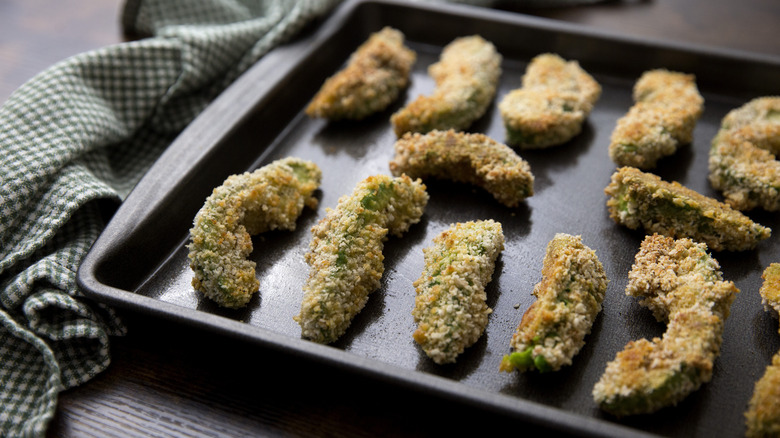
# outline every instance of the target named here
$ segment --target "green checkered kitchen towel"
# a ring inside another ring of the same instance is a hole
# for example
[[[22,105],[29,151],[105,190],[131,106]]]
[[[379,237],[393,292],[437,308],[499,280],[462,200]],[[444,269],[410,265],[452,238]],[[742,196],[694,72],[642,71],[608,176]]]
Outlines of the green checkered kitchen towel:
[[[109,308],[86,301],[76,286],[75,274],[80,262],[102,229],[107,218],[160,153],[191,120],[246,68],[310,21],[327,13],[339,0],[252,1],[222,0],[145,0],[126,3],[124,22],[127,31],[151,37],[86,53],[68,59],[39,74],[15,92],[0,109],[0,436],[42,436],[54,412],[59,391],[86,382],[109,364],[109,336],[124,334],[123,322]]]
[[[141,40],[124,43],[72,57],[37,75],[15,92],[0,109],[0,436],[43,436],[55,410],[59,392],[89,380],[109,365],[109,337],[125,334],[123,323],[110,308],[88,301],[79,291],[74,277],[80,262],[114,210],[160,153],[224,88],[272,48],[286,40],[306,24],[327,14],[341,0],[126,0],[123,21],[126,33],[149,36]],[[523,0],[529,3],[593,2],[599,0]],[[492,0],[448,0],[455,2],[488,5]]]

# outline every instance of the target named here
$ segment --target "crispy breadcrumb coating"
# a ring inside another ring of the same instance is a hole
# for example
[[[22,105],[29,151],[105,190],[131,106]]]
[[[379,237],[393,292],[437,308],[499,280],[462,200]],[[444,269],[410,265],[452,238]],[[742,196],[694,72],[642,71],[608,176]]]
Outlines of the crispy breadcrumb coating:
[[[773,356],[771,365],[767,367],[763,375],[755,384],[754,391],[745,415],[747,429],[746,436],[751,438],[780,436],[780,351]]]
[[[597,316],[601,310],[608,282],[603,266],[593,250],[583,244],[581,237],[559,233],[549,242],[543,264],[541,281],[534,287],[533,294],[538,298],[526,311],[510,343],[514,352],[503,357],[499,370],[509,372],[513,370],[524,371],[535,369],[542,372],[555,371],[566,365],[571,365],[573,358],[585,344],[584,338],[588,335]]]
[[[436,364],[454,363],[458,355],[478,340],[487,326],[488,316],[492,311],[487,305],[485,287],[490,282],[495,266],[495,261],[504,248],[504,238],[501,224],[492,220],[485,220],[454,224],[433,239],[433,246],[424,249],[425,266],[421,275],[414,283],[416,292],[415,305],[412,314],[418,326],[412,337]]]
[[[721,129],[738,139],[750,142],[759,148],[764,149],[776,155],[780,153],[780,96],[767,96],[754,99],[744,105],[729,112],[722,121]]]
[[[498,105],[506,130],[507,144],[524,148],[543,148],[564,143],[580,133],[582,126],[601,94],[601,88],[594,78],[582,69],[576,61],[567,61],[555,54],[545,53],[533,58],[523,77],[522,87],[512,91],[505,96]]]
[[[762,303],[766,311],[770,312],[774,317],[780,317],[780,263],[773,263],[765,269],[762,275],[763,283],[759,291],[759,293],[762,299]]]
[[[260,284],[255,276],[255,263],[247,259],[253,248],[250,235],[276,229],[295,230],[296,221],[304,206],[316,207],[317,201],[311,194],[318,188],[321,178],[321,170],[313,163],[295,158],[285,158],[273,162],[254,171],[228,177],[223,184],[215,189],[195,217],[193,226],[190,230],[191,242],[188,246],[190,265],[194,273],[192,284],[195,289],[224,307],[235,308],[245,306]]]
[[[501,71],[500,65],[502,58],[493,44],[476,35],[456,39],[444,47],[439,61],[429,67],[428,72],[437,84],[431,96],[420,96],[390,117],[397,137],[407,132],[419,132],[424,133],[435,129],[444,130],[450,129],[465,130],[485,113],[495,95]]]
[[[507,146],[497,142],[482,134],[457,133],[451,130],[447,131],[434,130],[426,134],[407,133],[395,143],[395,156],[389,165],[392,173],[396,175],[406,174],[413,178],[438,178],[473,184],[484,189],[493,195],[499,202],[510,207],[515,207],[523,200],[533,195],[534,178],[529,164]]]
[[[408,86],[410,69],[416,60],[416,53],[405,46],[403,33],[390,27],[386,27],[373,34],[351,56],[346,67],[326,80],[321,88],[306,108],[306,114],[312,117],[326,118],[330,120],[350,119],[359,120],[385,109],[399,97],[401,91]]]
[[[703,98],[699,93],[693,75],[659,69],[645,72],[635,84],[633,95],[635,102],[626,115],[619,119],[612,135],[609,147],[609,155],[616,164],[646,169],[654,168],[660,158],[674,154],[680,145],[691,143],[695,125],[703,110]]]
[[[594,387],[593,393],[594,399],[601,409],[616,416],[623,416],[652,413],[666,406],[673,406],[711,379],[713,363],[720,349],[723,322],[701,305],[676,313],[670,321],[662,338],[655,338],[651,341],[641,339],[631,342],[609,362],[603,375]]]
[[[642,243],[629,276],[626,294],[642,298],[640,303],[650,309],[659,321],[668,321],[667,329],[662,338],[644,339],[630,342],[607,366],[604,373],[593,389],[593,397],[600,408],[616,416],[623,416],[655,412],[664,407],[674,405],[711,379],[714,361],[719,355],[724,324],[738,290],[732,281],[723,281],[718,262],[708,254],[706,245],[687,238],[676,239],[655,234],[646,237]]]
[[[732,282],[723,281],[719,263],[707,251],[707,246],[687,238],[675,239],[671,237],[654,234],[645,237],[636,256],[632,269],[628,274],[627,295],[641,298],[639,303],[651,310],[658,321],[670,320],[674,313],[701,304],[708,308],[713,314],[724,320],[728,317],[731,303],[738,291]]]
[[[780,151],[780,97],[763,97],[754,99],[742,106],[729,112],[723,119],[720,130],[713,140],[709,158],[709,179],[715,189],[722,191],[726,203],[739,210],[748,210],[759,207],[769,211],[780,211],[780,162],[776,159]]]
[[[632,229],[644,228],[648,233],[658,233],[673,237],[689,237],[697,241],[706,243],[711,250],[716,251],[726,250],[737,251],[752,249],[762,240],[770,237],[771,229],[756,223],[743,214],[723,203],[700,194],[675,182],[669,183],[650,173],[646,173],[631,167],[624,167],[617,170],[612,176],[611,182],[605,189],[605,193],[610,196],[607,205],[611,218],[617,223]]]
[[[771,365],[767,367],[763,376],[755,384],[754,391],[745,414],[747,428],[746,437],[773,437],[780,436],[780,351],[773,356]],[[780,263],[773,263],[761,274],[764,282],[759,290],[765,310],[778,317],[780,309]]]
[[[399,236],[420,219],[428,200],[424,184],[419,180],[414,181],[406,175],[396,178],[384,175],[370,176],[359,183],[351,195],[343,196],[335,209],[328,209],[325,217],[311,229],[313,237],[306,260],[311,269],[304,287],[304,294],[300,314],[293,318],[301,325],[303,337],[319,343],[329,343],[335,341],[346,331],[355,315],[364,307],[371,292],[378,288],[384,270],[382,249],[388,234]]]

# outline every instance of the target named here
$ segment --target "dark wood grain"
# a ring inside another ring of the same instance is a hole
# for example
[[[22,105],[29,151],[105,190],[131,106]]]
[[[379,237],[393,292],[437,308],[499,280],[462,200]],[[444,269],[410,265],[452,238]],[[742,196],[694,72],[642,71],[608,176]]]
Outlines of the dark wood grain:
[[[774,55],[780,55],[780,2],[773,0],[748,0],[744,1],[720,0],[629,0],[625,1],[610,1],[593,5],[537,10],[522,9],[521,11],[544,17],[579,23],[598,28],[636,36],[677,42],[681,41],[709,46]]]
[[[126,337],[112,339],[112,366],[87,384],[64,392],[48,433],[50,437],[163,436],[440,436],[480,431],[480,436],[512,430],[533,434],[531,427],[407,389],[303,362],[291,357],[271,355],[259,348],[137,314],[124,313],[130,330]],[[642,37],[679,41],[780,56],[780,3],[776,0],[658,0],[609,2],[593,6],[520,11]],[[0,103],[33,75],[70,55],[123,41],[119,22],[120,0],[1,0],[0,5]]]
[[[334,369],[328,369],[279,354],[267,355],[263,350],[238,341],[218,337],[209,333],[126,313],[131,335],[114,340],[112,366],[88,384],[62,394],[58,411],[48,436],[232,436],[332,436],[417,437],[513,427],[510,420],[409,390]],[[479,419],[478,423],[456,419]]]
[[[122,33],[118,23],[122,2],[115,0],[65,0],[53,2],[46,0],[2,0],[0,4],[0,102],[4,102],[13,91],[42,70],[70,56],[86,51],[122,41]]]

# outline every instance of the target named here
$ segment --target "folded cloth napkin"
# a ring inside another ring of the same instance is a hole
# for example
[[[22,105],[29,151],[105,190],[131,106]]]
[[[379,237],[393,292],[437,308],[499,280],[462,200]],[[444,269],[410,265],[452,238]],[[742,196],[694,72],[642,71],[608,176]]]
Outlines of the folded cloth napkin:
[[[127,32],[150,37],[81,54],[54,65],[18,89],[0,109],[0,436],[43,436],[55,409],[59,391],[83,383],[105,369],[109,362],[109,336],[124,334],[125,328],[113,310],[84,299],[76,284],[76,269],[112,212],[166,146],[205,106],[250,65],[311,21],[326,14],[339,0],[242,1],[234,0],[128,0],[122,20]]]
[[[274,47],[284,42],[307,24],[326,15],[341,0],[127,0],[122,19],[125,33],[147,37],[81,54],[58,63],[27,82],[0,107],[0,436],[43,436],[55,410],[59,391],[84,383],[109,366],[109,337],[125,334],[125,327],[115,311],[84,298],[76,283],[76,269],[115,208],[122,201],[150,165],[192,119],[245,70]],[[448,0],[489,6],[491,0]]]

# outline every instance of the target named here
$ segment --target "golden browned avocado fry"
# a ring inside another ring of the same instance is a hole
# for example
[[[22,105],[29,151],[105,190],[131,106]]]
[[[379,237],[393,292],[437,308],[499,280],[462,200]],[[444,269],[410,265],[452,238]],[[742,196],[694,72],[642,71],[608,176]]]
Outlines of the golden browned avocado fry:
[[[276,229],[293,230],[305,204],[313,208],[317,205],[317,200],[311,196],[320,184],[321,170],[313,163],[295,158],[284,158],[251,172],[231,176],[207,198],[194,220],[194,225],[190,231],[191,242],[188,246],[190,265],[195,274],[192,281],[193,287],[222,306],[232,308],[244,306],[258,289],[259,283],[255,276],[255,263],[246,259],[253,249],[250,235]]]
[[[780,351],[773,356],[771,364],[766,369],[760,380],[756,382],[753,395],[749,403],[749,407],[745,414],[747,428],[746,437],[773,437],[780,436]],[[764,282],[759,291],[765,308],[778,318],[780,308],[780,263],[772,263],[764,272],[762,276]]]
[[[766,268],[762,275],[764,282],[759,292],[762,299],[762,303],[766,311],[770,312],[774,317],[780,317],[780,263],[772,263],[770,266]]]
[[[434,130],[426,134],[407,133],[395,143],[395,156],[389,165],[393,175],[406,174],[413,178],[438,178],[473,184],[483,188],[493,195],[500,203],[514,208],[519,202],[532,195],[534,179],[529,164],[520,157],[509,147],[497,142],[482,134],[457,133],[451,130],[447,131]]]
[[[621,166],[629,166],[645,169],[654,168],[660,158],[674,154],[680,145],[689,144],[692,140],[694,127],[703,110],[703,99],[699,93],[693,75],[659,69],[646,72],[642,75],[635,85],[633,94],[635,103],[625,116],[619,119],[613,132],[609,149],[609,155],[614,162]]]
[[[754,392],[749,403],[749,407],[745,414],[747,428],[746,433],[746,437],[775,437],[780,436],[780,352],[773,356],[771,365],[767,367],[763,376],[755,383]]]
[[[304,294],[300,314],[293,318],[302,326],[302,337],[320,343],[330,343],[339,338],[347,329],[355,315],[365,306],[370,292],[378,288],[384,270],[382,249],[388,233],[399,236],[420,219],[428,199],[424,184],[419,180],[414,181],[405,175],[395,178],[383,175],[369,177],[358,184],[352,194],[341,198],[335,209],[328,209],[325,217],[311,229],[313,235],[306,261],[311,267],[309,276],[304,286]]]
[[[605,193],[610,196],[607,205],[611,218],[617,223],[632,229],[644,228],[648,233],[658,233],[673,237],[689,237],[697,241],[706,243],[711,250],[718,251],[724,250],[737,251],[752,249],[762,240],[770,237],[771,229],[755,223],[743,214],[723,203],[700,194],[675,182],[669,183],[650,173],[646,173],[631,167],[624,167],[617,170],[612,176],[611,182],[605,189]]]
[[[584,121],[601,95],[601,86],[574,61],[567,61],[555,54],[546,53],[536,56],[529,65],[523,78],[522,87],[507,94],[498,105],[506,130],[507,144],[524,148],[542,148],[564,143],[580,133]]]
[[[605,272],[594,251],[583,244],[580,236],[558,233],[548,245],[542,268],[542,279],[534,288],[533,293],[537,298],[524,315],[510,343],[514,352],[503,357],[499,370],[509,372],[513,370],[524,371],[535,369],[542,372],[555,371],[569,364],[585,343],[584,339],[590,332],[597,315],[601,310],[608,282]]]
[[[495,95],[501,71],[500,65],[502,58],[495,48],[493,44],[476,35],[456,39],[444,48],[439,61],[429,67],[428,72],[436,83],[436,88],[430,96],[421,96],[391,116],[391,122],[398,137],[407,132],[419,132],[424,133],[435,129],[444,130],[450,129],[464,130],[485,113]]]
[[[425,267],[419,279],[414,282],[416,291],[415,306],[412,314],[418,326],[412,337],[436,364],[453,363],[464,350],[475,343],[485,330],[491,310],[487,305],[485,287],[490,282],[495,266],[495,261],[504,247],[504,238],[501,224],[492,220],[486,220],[454,224],[433,239],[434,245],[424,249]]]
[[[709,179],[713,187],[723,192],[726,203],[740,210],[748,210],[759,207],[769,211],[780,211],[780,162],[776,159],[780,151],[780,97],[761,97],[753,100],[727,114],[723,119],[720,130],[713,140],[709,158]]]
[[[706,245],[684,238],[679,240],[654,234],[643,241],[629,276],[626,295],[644,298],[639,302],[650,309],[659,321],[668,321],[667,329],[662,338],[644,339],[630,342],[607,366],[604,373],[593,389],[593,397],[600,408],[616,416],[650,413],[677,403],[711,379],[714,361],[719,355],[724,324],[730,312],[730,306],[739,291],[732,281],[723,281],[717,261],[708,254]]]
[[[358,120],[385,109],[398,98],[399,94],[409,84],[409,74],[416,57],[416,53],[404,45],[404,35],[396,29],[386,27],[375,33],[352,54],[346,67],[327,80],[306,108],[306,114],[312,117],[320,117],[332,120],[349,119]]]

